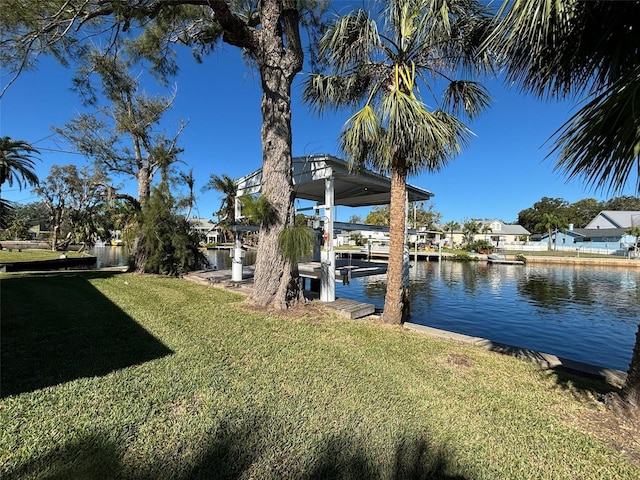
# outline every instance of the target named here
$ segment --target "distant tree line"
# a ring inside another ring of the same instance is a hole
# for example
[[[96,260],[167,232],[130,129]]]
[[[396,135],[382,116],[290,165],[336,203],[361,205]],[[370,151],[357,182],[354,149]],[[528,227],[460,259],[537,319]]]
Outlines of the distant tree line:
[[[571,203],[561,198],[543,197],[532,206],[519,212],[517,223],[532,233],[545,233],[548,220],[550,216],[556,218],[560,224],[567,225],[571,224],[576,228],[584,228],[600,211],[608,210],[640,211],[640,197],[622,196],[605,201],[598,201],[593,198],[587,198]]]
[[[413,228],[438,229],[442,215],[438,212],[434,210],[434,205],[429,203],[421,202],[416,202],[409,205],[408,218],[408,225]],[[369,225],[389,226],[391,218],[390,207],[388,205],[377,206],[372,208],[363,221],[359,216],[353,216],[348,220],[352,223],[363,223]]]

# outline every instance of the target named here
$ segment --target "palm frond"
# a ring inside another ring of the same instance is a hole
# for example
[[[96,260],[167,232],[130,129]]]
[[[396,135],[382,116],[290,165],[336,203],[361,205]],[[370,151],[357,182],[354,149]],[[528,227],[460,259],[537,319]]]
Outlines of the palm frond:
[[[484,46],[499,52],[510,82],[518,83],[523,90],[532,92],[539,96],[564,96],[589,91],[594,92],[617,80],[629,67],[637,64],[638,44],[637,19],[640,15],[640,3],[633,1],[529,0],[505,0],[497,16],[496,27]]]
[[[422,123],[415,131],[413,150],[408,151],[406,156],[410,174],[416,174],[425,168],[429,171],[434,172],[440,170],[459,154],[463,147],[467,145],[472,135],[471,131],[459,119],[440,110],[432,112],[426,111],[422,117]]]
[[[370,163],[373,157],[373,150],[375,144],[383,134],[378,116],[372,106],[367,104],[348,119],[340,135],[340,148],[355,166]]]
[[[374,80],[371,74],[367,74],[365,67],[349,75],[334,75],[312,74],[303,82],[302,100],[309,104],[311,108],[322,114],[326,109],[337,109],[345,107],[356,107],[362,100],[368,96]]]
[[[444,46],[446,56],[450,58],[457,58],[462,74],[495,74],[497,63],[497,55],[492,49],[482,48],[493,30],[493,22],[487,7],[475,4],[469,6],[468,10],[459,13],[452,26],[451,37],[454,41],[447,42]]]
[[[0,138],[0,185],[7,182],[9,186],[13,186],[14,180],[22,190],[23,180],[27,184],[35,186],[40,182],[34,170],[36,157],[32,154],[39,154],[39,151],[27,142],[20,140],[14,140],[6,136]]]
[[[379,37],[376,23],[365,10],[359,9],[351,14],[338,18],[336,22],[332,24],[321,40],[319,46],[319,56],[327,66],[337,72],[347,72],[354,66],[370,60],[372,51],[380,47],[381,41]]]
[[[478,82],[472,81],[451,81],[448,85],[444,93],[444,103],[450,107],[451,111],[454,115],[466,115],[469,119],[474,119],[488,108],[491,102],[490,94],[484,86]]]
[[[572,37],[574,16],[568,13],[575,9],[575,0],[560,2],[553,0],[542,0],[535,2],[516,0],[505,0],[497,16],[500,20],[487,41],[486,47],[499,52],[501,62],[506,66],[509,80],[521,83],[523,89],[532,91],[541,96],[549,93],[556,94],[569,92],[572,78],[563,66],[566,60],[559,57],[567,51],[567,43]]]
[[[640,103],[640,67],[636,67],[636,71],[622,78],[608,89],[593,98],[575,115],[557,131],[552,152],[559,154],[555,169],[567,175],[569,180],[575,177],[583,177],[588,184],[612,193],[617,193],[623,190],[629,178],[636,177],[636,189],[640,194],[640,131],[637,124],[638,112]]]

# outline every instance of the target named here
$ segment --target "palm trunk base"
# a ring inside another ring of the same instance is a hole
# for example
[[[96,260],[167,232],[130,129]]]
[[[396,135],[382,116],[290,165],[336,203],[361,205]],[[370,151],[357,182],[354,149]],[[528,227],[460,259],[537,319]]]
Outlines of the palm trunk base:
[[[410,319],[410,292],[408,286],[403,286],[402,297],[402,324]]]
[[[604,402],[609,408],[626,417],[640,419],[640,325],[639,323],[629,369],[626,382],[624,387],[620,393],[610,393],[605,397]]]
[[[629,392],[625,390],[619,393],[615,392],[609,393],[604,396],[603,402],[607,408],[619,416],[629,419],[634,419],[640,421],[640,392]]]

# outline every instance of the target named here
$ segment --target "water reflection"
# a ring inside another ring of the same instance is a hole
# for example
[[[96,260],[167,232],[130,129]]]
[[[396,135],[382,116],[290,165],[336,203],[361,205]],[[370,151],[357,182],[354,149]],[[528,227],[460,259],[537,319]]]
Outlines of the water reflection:
[[[211,249],[205,252],[210,263],[210,268],[215,269],[232,269],[231,254],[231,250],[227,249]],[[256,250],[246,250],[243,264],[248,266],[255,264],[256,256]]]
[[[97,268],[101,268],[115,266],[123,266],[127,265],[127,256],[126,249],[122,246],[117,246],[105,245],[103,246],[94,246],[89,251],[90,254],[97,257],[96,266]]]
[[[123,266],[127,264],[128,255],[125,247],[121,246],[112,246],[107,245],[103,246],[95,246],[88,252],[97,257],[97,268],[113,266]],[[212,249],[206,251],[206,255],[210,263],[210,268],[221,269],[230,269],[231,265],[230,250],[226,249]],[[255,251],[246,251],[246,253],[244,265],[253,265],[255,262]]]
[[[640,271],[628,269],[613,269],[564,266],[528,266],[486,265],[482,263],[434,262],[419,262],[412,267],[410,290],[413,322],[550,353],[580,361],[625,370],[628,366],[639,319],[638,300],[640,296]],[[349,286],[337,285],[336,290],[338,296],[370,302],[382,309],[384,303],[385,275],[364,279],[354,279]]]

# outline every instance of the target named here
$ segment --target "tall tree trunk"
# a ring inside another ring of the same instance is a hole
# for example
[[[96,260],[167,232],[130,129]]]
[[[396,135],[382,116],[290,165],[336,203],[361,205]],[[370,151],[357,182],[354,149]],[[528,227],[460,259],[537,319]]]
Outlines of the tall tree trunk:
[[[58,234],[59,228],[58,224],[53,226],[53,231],[51,239],[51,248],[52,252],[57,250],[58,242]]]
[[[151,192],[151,180],[150,169],[147,167],[140,167],[137,173],[138,199],[141,216],[137,220],[136,232],[131,249],[131,266],[137,273],[144,273],[146,270],[146,264],[148,257],[146,250],[146,242],[145,237],[142,231],[142,223],[145,212],[147,204],[148,205]]]
[[[640,324],[639,324],[632,356],[625,386],[623,390],[623,396],[627,403],[637,411],[640,409]]]
[[[390,245],[387,275],[387,288],[385,298],[383,319],[386,323],[399,324],[403,322],[408,311],[405,307],[408,293],[403,283],[403,270],[405,235],[406,211],[406,184],[407,172],[402,164],[393,168],[391,172],[390,224]]]
[[[141,167],[137,173],[138,200],[140,207],[143,212],[147,204],[150,197],[151,189],[151,180],[150,169],[147,167]]]
[[[302,68],[303,55],[299,33],[299,19],[296,1],[263,0],[261,4],[262,29],[260,33],[260,45],[255,53],[259,64],[263,95],[261,104],[262,122],[261,136],[263,156],[261,192],[275,212],[276,220],[267,225],[261,225],[257,252],[252,299],[257,305],[284,309],[302,300],[303,294],[295,265],[291,265],[282,258],[277,243],[279,233],[288,225],[293,225],[295,215],[292,173],[291,85],[295,76]]]
[[[146,238],[142,232],[142,226],[138,224],[132,247],[131,252],[130,266],[136,273],[145,273],[148,257],[146,249],[145,238]]]

